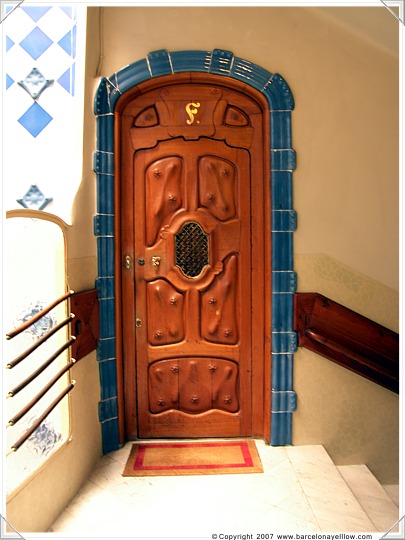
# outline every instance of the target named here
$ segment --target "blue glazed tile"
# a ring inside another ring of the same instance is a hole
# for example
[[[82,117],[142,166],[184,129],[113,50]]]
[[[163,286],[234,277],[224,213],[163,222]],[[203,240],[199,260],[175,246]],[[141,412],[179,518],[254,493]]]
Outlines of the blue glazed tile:
[[[148,64],[146,59],[142,59],[138,61],[129,65],[117,72],[116,77],[118,87],[121,93],[123,93],[140,83],[151,78],[151,74],[149,69]]]
[[[108,152],[114,152],[114,116],[115,115],[111,114],[103,116],[98,116],[96,121],[97,127],[97,145],[99,151]]]
[[[104,422],[118,417],[118,401],[116,397],[101,401],[100,401],[98,405],[98,414],[100,422]]]
[[[97,214],[99,215],[94,216],[94,236],[100,236],[109,237],[114,236],[114,215],[107,215],[103,214],[103,215]]]
[[[115,279],[112,277],[106,277],[104,278],[100,277],[96,279],[96,283],[95,285],[98,291],[98,295],[99,299],[115,298]]]
[[[114,238],[110,237],[97,237],[98,253],[98,277],[110,277],[114,276]]]
[[[76,56],[76,36],[77,30],[76,26],[73,26],[72,30],[68,32],[58,41],[58,45],[70,56],[73,58],[77,57]]]
[[[267,82],[272,75],[271,73],[257,65],[243,59],[235,57],[230,74],[232,78],[240,80],[247,83],[260,91],[262,91]]]
[[[272,353],[292,353],[296,351],[297,347],[298,340],[296,332],[272,332]]]
[[[277,293],[272,295],[272,332],[285,332],[292,331],[294,327],[293,315],[294,311],[294,295],[291,293]]]
[[[37,26],[20,42],[20,46],[35,60],[36,60],[52,45],[53,41],[41,30]]]
[[[46,14],[51,8],[52,7],[32,7],[24,6],[20,8],[35,22],[36,22]]]
[[[109,88],[109,98],[112,112],[113,111],[114,111],[117,100],[122,96],[122,92],[119,88],[118,82],[118,78],[117,73],[115,73],[106,79],[108,80],[108,81],[110,85]]]
[[[172,74],[173,73],[169,55],[167,50],[163,49],[148,53],[147,58],[152,77],[155,77]]]
[[[97,353],[97,361],[100,362],[104,360],[111,360],[115,359],[116,353],[116,341],[115,337],[113,338],[100,339],[98,342]]]
[[[101,401],[112,398],[117,397],[117,390],[116,367],[116,363],[115,359],[99,362],[99,368],[101,387]]]
[[[209,70],[210,73],[222,75],[229,76],[232,64],[234,57],[233,53],[229,51],[218,49],[214,49],[212,53],[211,64]]]
[[[271,149],[287,149],[292,147],[291,126],[291,111],[271,111],[270,114],[271,143]]]
[[[272,391],[271,400],[271,404],[272,412],[283,413],[290,413],[296,411],[297,400],[296,393],[290,389],[286,391]]]
[[[287,231],[292,232],[296,230],[297,224],[297,216],[295,210],[276,210],[272,212],[272,231],[274,232]]]
[[[35,139],[43,130],[53,119],[37,102],[34,102],[32,106],[17,120]]]
[[[100,313],[100,339],[105,339],[115,337],[115,301],[112,297],[112,299],[99,299]]]
[[[272,271],[284,271],[293,270],[293,233],[289,232],[272,232]]]
[[[277,110],[282,111],[290,111],[294,109],[294,100],[290,89],[288,85],[284,79],[278,74],[274,74],[267,83],[263,90],[263,94],[267,97],[268,100],[271,105],[271,109],[275,111]]]
[[[97,174],[97,212],[103,214],[114,214],[114,176],[101,174]]]
[[[102,437],[102,450],[104,454],[117,450],[119,447],[119,436],[118,419],[112,419],[101,423]]]
[[[294,293],[297,289],[297,276],[296,272],[292,271],[272,271],[272,288],[273,292],[285,292]]]
[[[200,72],[209,72],[211,63],[212,53],[208,51],[190,50],[192,51],[175,51],[170,53],[171,62],[172,64],[174,73],[187,72],[187,71]]]
[[[282,391],[291,390],[293,387],[293,353],[285,353],[283,354],[272,354],[272,390],[277,390]]]
[[[292,413],[283,413],[271,412],[271,437],[270,444],[273,446],[283,446],[292,444]]]
[[[112,175],[114,174],[114,152],[96,151],[93,155],[93,168],[94,172]]]
[[[272,181],[271,180],[272,190],[272,206],[274,210],[281,209],[292,209],[293,204],[292,171],[272,171],[271,175]]]
[[[103,115],[108,114],[113,112],[111,108],[109,97],[109,88],[110,84],[104,76],[100,81],[95,95],[94,102],[94,115]]]
[[[271,171],[294,171],[296,168],[296,154],[294,150],[290,149],[281,149],[277,150],[272,148],[271,153]]]

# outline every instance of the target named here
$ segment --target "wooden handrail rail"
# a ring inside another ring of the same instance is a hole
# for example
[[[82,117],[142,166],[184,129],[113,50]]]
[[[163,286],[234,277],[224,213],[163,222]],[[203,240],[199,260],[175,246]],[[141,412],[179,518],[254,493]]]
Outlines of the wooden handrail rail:
[[[399,338],[398,334],[359,314],[317,293],[295,293],[294,327],[298,335],[298,345],[313,351],[358,374],[394,392],[399,393]]]

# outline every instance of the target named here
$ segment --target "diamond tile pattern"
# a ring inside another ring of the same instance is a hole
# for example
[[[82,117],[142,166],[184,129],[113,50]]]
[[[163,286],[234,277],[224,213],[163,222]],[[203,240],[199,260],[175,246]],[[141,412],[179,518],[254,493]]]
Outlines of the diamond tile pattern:
[[[51,8],[52,7],[41,7],[37,6],[31,7],[27,6],[23,6],[21,9],[34,21],[36,22],[46,14]]]
[[[52,41],[41,29],[36,26],[20,43],[20,45],[35,61],[52,45]]]
[[[35,139],[51,121],[53,118],[36,102],[17,120]]]
[[[8,52],[13,46],[15,44],[13,40],[11,40],[7,35],[6,37],[6,52]]]
[[[68,93],[72,93],[73,96],[74,94],[75,76],[75,64],[73,64],[72,67],[66,70],[57,81]]]
[[[7,89],[15,82],[14,79],[7,74],[6,75],[6,89]]]
[[[67,33],[63,38],[58,41],[58,45],[59,45],[64,49],[67,54],[73,58],[77,57],[76,56],[76,26],[74,26],[72,30]]]
[[[6,74],[5,87],[10,100],[6,105],[9,111],[15,110],[14,118],[35,139],[52,121],[57,110],[65,111],[71,106],[75,83],[76,29],[77,22],[76,7],[68,5],[60,7],[54,5],[30,6],[23,4],[20,9],[16,9],[9,21],[5,44],[5,70]],[[34,101],[40,101],[41,105],[27,102],[27,95],[16,88],[15,81],[19,81],[18,86],[25,89]],[[59,93],[54,91],[58,86],[66,90],[66,102],[61,103]],[[32,73],[39,74],[46,74],[46,77],[33,77]],[[56,88],[51,86],[54,79]],[[12,8],[6,5],[6,11]],[[44,91],[46,98],[41,97]]]

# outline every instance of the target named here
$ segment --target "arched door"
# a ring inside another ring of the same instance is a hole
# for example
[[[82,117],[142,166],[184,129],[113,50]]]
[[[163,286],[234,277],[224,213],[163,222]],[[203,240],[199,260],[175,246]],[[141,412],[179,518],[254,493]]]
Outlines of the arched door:
[[[265,324],[270,309],[267,261],[269,257],[269,182],[264,122],[263,102],[243,92],[243,85],[226,86],[220,77],[194,74],[165,77],[142,85],[120,102],[116,133],[119,160],[116,166],[119,179],[121,288],[122,352],[123,356],[126,434],[129,438],[178,437],[226,437],[263,435],[263,419],[265,343],[270,331]]]

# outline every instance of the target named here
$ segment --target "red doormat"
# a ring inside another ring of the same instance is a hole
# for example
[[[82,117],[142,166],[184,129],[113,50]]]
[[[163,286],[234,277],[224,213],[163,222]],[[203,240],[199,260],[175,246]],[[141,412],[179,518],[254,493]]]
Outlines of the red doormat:
[[[133,444],[127,463],[122,476],[166,476],[224,474],[261,473],[263,469],[254,440],[239,440],[237,441],[187,442],[163,443],[139,443]]]

